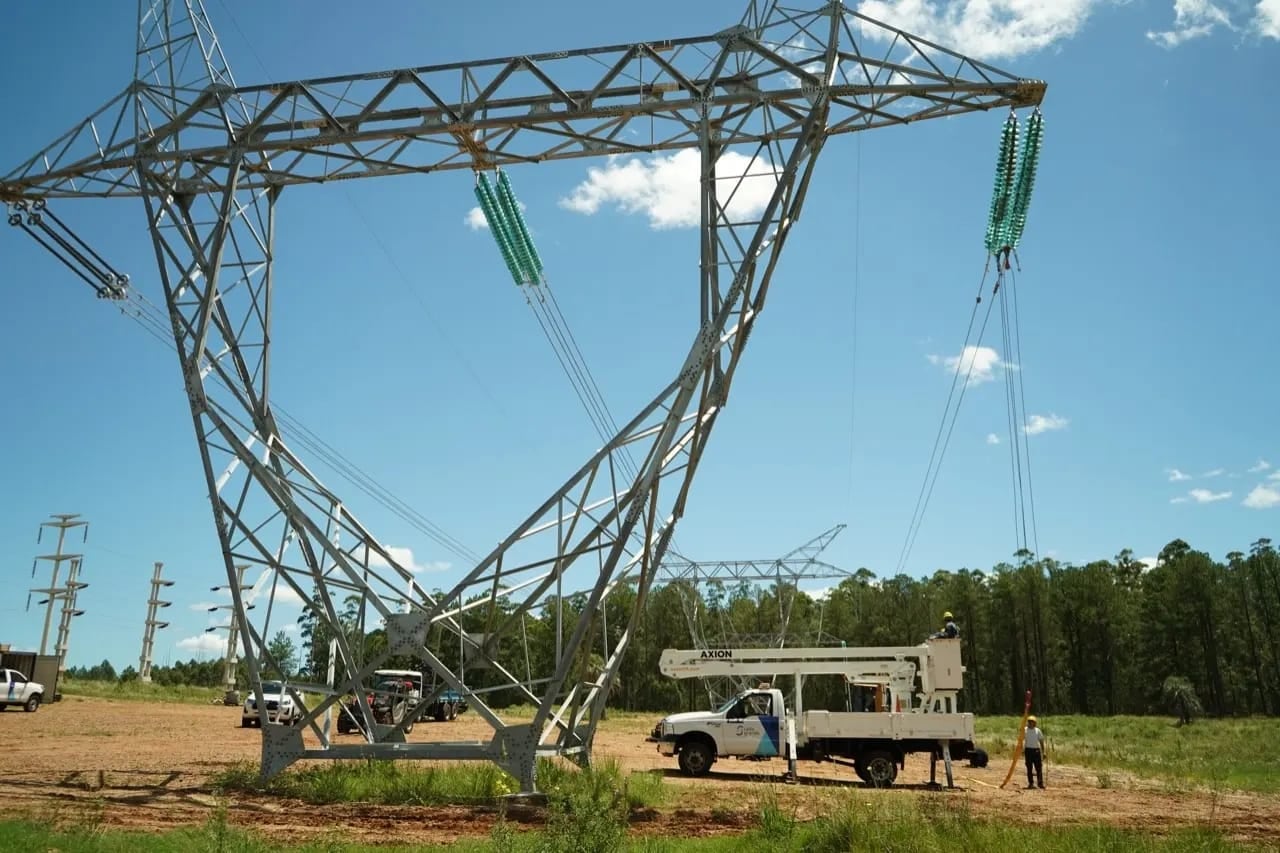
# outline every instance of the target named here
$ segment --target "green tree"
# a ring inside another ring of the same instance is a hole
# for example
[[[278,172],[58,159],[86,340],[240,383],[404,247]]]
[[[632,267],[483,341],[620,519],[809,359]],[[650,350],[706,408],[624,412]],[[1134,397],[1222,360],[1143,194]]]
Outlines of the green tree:
[[[285,630],[279,630],[274,635],[268,645],[267,651],[276,666],[269,666],[267,670],[270,676],[285,679],[290,678],[294,675],[298,657],[296,647],[292,639]]]

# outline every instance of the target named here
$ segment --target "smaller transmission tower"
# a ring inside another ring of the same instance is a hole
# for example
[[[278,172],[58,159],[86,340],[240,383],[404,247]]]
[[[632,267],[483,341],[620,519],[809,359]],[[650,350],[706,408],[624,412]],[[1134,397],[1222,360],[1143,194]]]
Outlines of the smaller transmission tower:
[[[55,648],[59,661],[58,666],[59,680],[65,672],[66,667],[71,621],[74,617],[83,615],[84,611],[77,609],[77,599],[79,590],[88,587],[87,583],[79,581],[79,573],[83,558],[77,557],[71,560],[69,575],[64,588],[57,596],[63,603]]]
[[[163,563],[158,561],[154,565],[153,577],[150,582],[151,589],[149,597],[140,658],[139,681],[150,684],[155,632],[159,629],[167,627],[170,623],[156,620],[158,608],[169,607],[172,602],[160,600],[159,595],[161,587],[173,586],[174,581],[161,578]]]
[[[76,521],[80,514],[51,514],[54,520],[41,523],[38,533],[37,542],[41,542],[44,527],[58,528],[58,543],[54,554],[37,556],[33,564],[32,575],[34,579],[40,559],[52,562],[52,574],[48,588],[31,588],[28,593],[37,593],[47,596],[38,603],[47,605],[41,639],[39,654],[44,655],[48,654],[47,645],[55,603],[61,599],[63,591],[58,585],[62,561],[80,561],[84,556],[80,554],[68,554],[63,552],[66,533],[69,529],[84,526],[83,541],[87,541],[87,521]],[[30,594],[28,600],[28,610],[30,606]],[[64,615],[64,621],[70,618]]]
[[[224,657],[223,685],[224,693],[224,704],[230,706],[240,705],[240,695],[236,687],[236,667],[238,660],[238,649],[241,627],[238,621],[233,602],[223,605],[215,605],[208,608],[210,613],[222,610],[231,611],[228,624],[208,627],[206,633],[222,630],[228,630],[228,640]],[[252,587],[244,585],[244,575],[249,567],[246,563],[235,566],[237,576],[235,594],[240,595],[251,591]],[[231,590],[229,585],[212,586],[210,591]],[[249,604],[244,609],[253,609],[253,605]]]
[[[691,561],[670,549],[657,575],[662,583],[677,583],[693,647],[701,649],[740,647],[782,647],[795,644],[814,645],[839,641],[820,631],[796,631],[790,623],[801,580],[827,580],[837,583],[851,576],[849,572],[817,559],[846,526],[840,523],[779,558],[769,560]],[[778,610],[766,629],[753,631],[734,624],[727,604],[721,601],[713,606],[704,597],[705,587],[716,586],[723,590],[727,584],[737,589],[752,589],[758,596],[769,584]],[[702,678],[710,705],[714,707],[759,680],[743,677]]]

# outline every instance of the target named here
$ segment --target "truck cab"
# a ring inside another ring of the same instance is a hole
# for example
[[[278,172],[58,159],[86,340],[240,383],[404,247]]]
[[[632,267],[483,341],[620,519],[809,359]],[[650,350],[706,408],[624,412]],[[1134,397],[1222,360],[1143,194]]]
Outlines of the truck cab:
[[[45,689],[43,684],[30,680],[22,673],[16,669],[0,669],[0,712],[11,705],[21,707],[28,712],[35,712],[39,707],[44,697]]]
[[[679,713],[664,718],[654,729],[652,739],[658,742],[658,751],[665,756],[677,755],[680,769],[691,776],[704,775],[719,756],[763,759],[782,755],[782,725],[786,715],[784,699],[781,691],[774,688],[757,688],[737,695],[714,711]]]

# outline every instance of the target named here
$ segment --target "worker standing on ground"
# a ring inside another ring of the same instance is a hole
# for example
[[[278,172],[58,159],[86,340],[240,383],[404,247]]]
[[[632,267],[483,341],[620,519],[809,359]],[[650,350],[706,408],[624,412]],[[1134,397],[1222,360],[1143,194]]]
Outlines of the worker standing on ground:
[[[941,638],[954,639],[959,637],[959,631],[958,627],[954,621],[953,615],[949,610],[943,613],[944,626],[941,631],[935,633],[930,635],[929,639],[939,639]]]
[[[1043,754],[1046,744],[1046,738],[1043,730],[1039,728],[1036,717],[1029,715],[1024,736],[1024,753],[1027,778],[1027,789],[1038,787],[1044,790],[1043,767]],[[1033,784],[1033,769],[1036,778]]]

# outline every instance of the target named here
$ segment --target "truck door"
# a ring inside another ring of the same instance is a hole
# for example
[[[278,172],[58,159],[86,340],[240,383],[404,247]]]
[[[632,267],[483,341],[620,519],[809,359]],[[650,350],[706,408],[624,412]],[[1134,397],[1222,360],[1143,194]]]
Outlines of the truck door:
[[[9,669],[3,672],[8,683],[4,687],[6,703],[21,704],[26,700],[27,686],[27,678],[18,671]]]
[[[764,692],[746,694],[728,713],[726,719],[726,738],[729,747],[725,753],[735,755],[768,757],[780,755],[780,732],[779,717],[774,708],[771,694]]]

